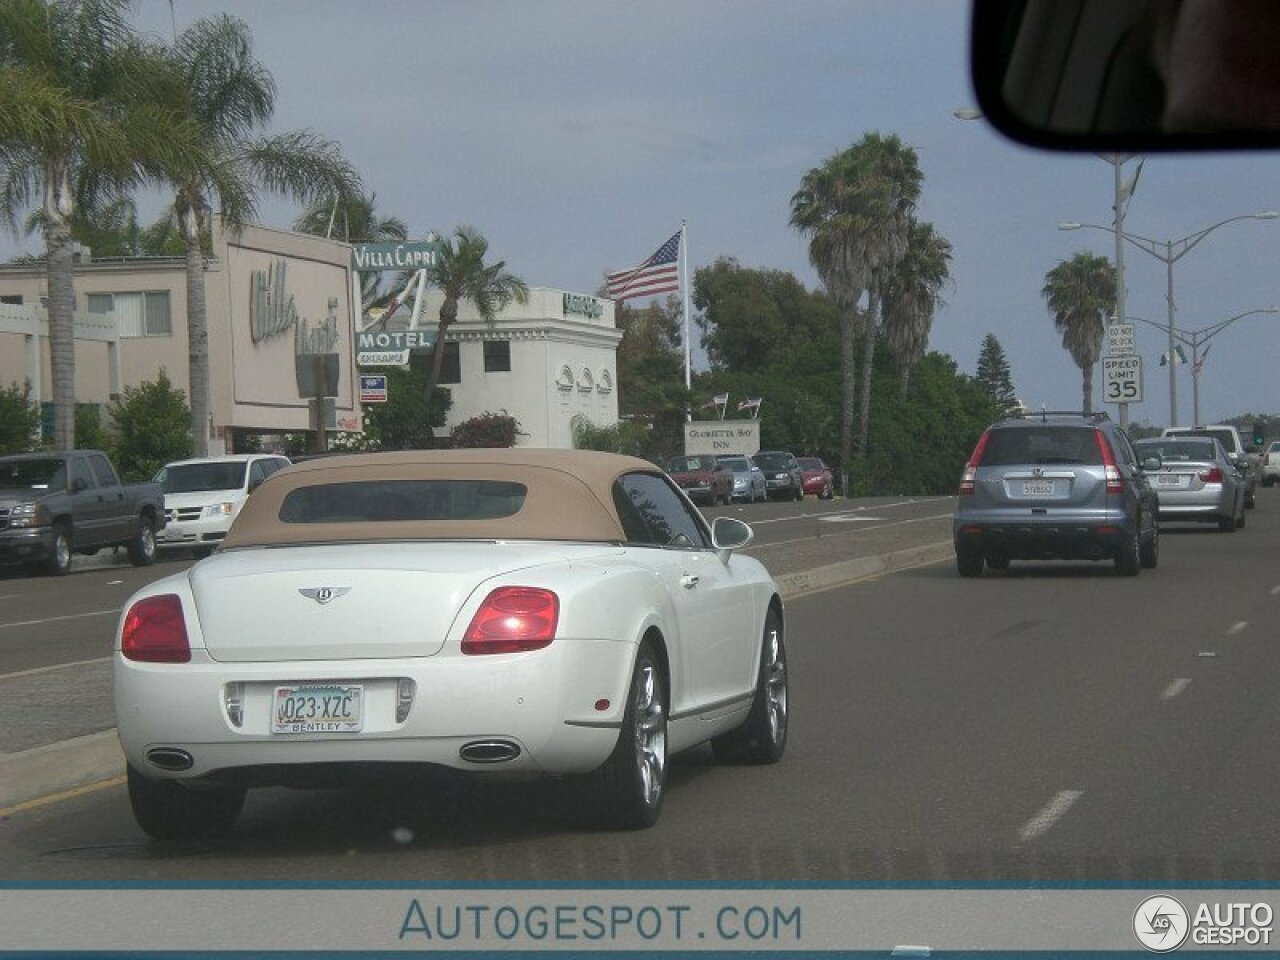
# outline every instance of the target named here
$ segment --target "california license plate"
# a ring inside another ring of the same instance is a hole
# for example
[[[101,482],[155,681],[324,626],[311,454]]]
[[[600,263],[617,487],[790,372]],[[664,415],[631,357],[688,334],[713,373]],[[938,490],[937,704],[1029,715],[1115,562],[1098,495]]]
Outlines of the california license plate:
[[[359,685],[334,684],[330,685],[303,685],[278,687],[274,690],[271,732],[278,734],[335,733],[357,732],[362,729],[363,687]]]
[[[1162,474],[1157,476],[1157,486],[1176,487],[1184,486],[1185,478],[1181,476],[1169,474]]]
[[[1040,479],[1038,480],[1027,480],[1023,481],[1023,495],[1029,497],[1052,497],[1055,493],[1055,481],[1051,479]]]

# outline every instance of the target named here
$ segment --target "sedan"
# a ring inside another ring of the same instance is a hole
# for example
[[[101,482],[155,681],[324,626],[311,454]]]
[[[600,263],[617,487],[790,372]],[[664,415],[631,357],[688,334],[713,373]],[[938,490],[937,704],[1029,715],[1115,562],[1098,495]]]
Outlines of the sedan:
[[[1246,481],[1240,470],[1229,458],[1218,440],[1212,437],[1183,436],[1138,440],[1132,445],[1144,464],[1151,457],[1159,458],[1160,467],[1146,469],[1147,476],[1158,496],[1158,515],[1161,521],[1184,520],[1216,523],[1222,532],[1232,532],[1245,526]]]
[[[800,466],[793,454],[785,451],[761,451],[751,458],[765,475],[768,495],[772,499],[799,500],[803,499],[802,478]]]
[[[664,473],[644,460],[597,452],[513,449],[402,452],[317,459],[276,472],[248,499],[220,550],[185,571],[146,586],[127,602],[113,643],[115,705],[132,809],[140,828],[157,839],[205,837],[232,829],[249,787],[340,782],[432,765],[484,775],[576,776],[598,819],[615,828],[647,827],[656,821],[666,793],[668,755],[708,740],[720,760],[753,764],[778,762],[787,743],[788,695],[783,607],[777,585],[760,562],[740,551],[753,540],[750,526],[727,516],[708,523]]]
[[[732,500],[750,502],[767,500],[767,488],[763,472],[758,468],[750,458],[744,455],[717,456],[717,464],[731,471],[733,481]]]
[[[821,499],[832,499],[834,487],[833,476],[831,470],[821,459],[812,457],[799,457],[798,462],[801,469],[803,494],[815,494]]]
[[[1262,456],[1261,469],[1261,476],[1264,486],[1271,487],[1280,477],[1280,440],[1272,442]]]
[[[692,501],[701,505],[710,506],[729,503],[733,494],[733,480],[728,470],[718,464],[716,457],[709,455],[676,456],[668,462],[667,470],[670,476]]]

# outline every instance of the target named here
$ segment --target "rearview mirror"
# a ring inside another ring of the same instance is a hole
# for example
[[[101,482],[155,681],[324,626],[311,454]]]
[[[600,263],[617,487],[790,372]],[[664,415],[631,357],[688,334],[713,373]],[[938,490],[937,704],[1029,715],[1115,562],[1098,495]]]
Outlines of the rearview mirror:
[[[1280,4],[1259,0],[973,0],[971,31],[971,74],[981,111],[995,128],[1016,141],[1040,147],[1069,150],[1145,152],[1174,149],[1226,149],[1280,145],[1280,60],[1272,51],[1280,31]]]

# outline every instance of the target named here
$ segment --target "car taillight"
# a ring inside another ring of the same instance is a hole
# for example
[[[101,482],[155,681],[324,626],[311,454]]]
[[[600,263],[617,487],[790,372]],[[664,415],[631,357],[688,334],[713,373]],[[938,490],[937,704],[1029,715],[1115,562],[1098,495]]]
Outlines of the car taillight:
[[[1124,492],[1124,481],[1116,463],[1110,443],[1104,434],[1099,430],[1094,430],[1095,436],[1104,467],[1106,486],[1104,491],[1108,494],[1119,494]]]
[[[125,618],[122,634],[122,652],[126,659],[142,662],[167,663],[186,663],[192,658],[180,599],[177,595],[165,594],[146,598],[135,603],[129,610]]]
[[[461,649],[463,654],[476,655],[518,652],[538,649],[549,645],[554,638],[558,620],[558,596],[553,592],[545,589],[526,587],[500,587],[490,593],[474,616],[462,640]]]
[[[1224,474],[1219,468],[1213,467],[1206,471],[1199,473],[1200,480],[1207,484],[1214,483],[1221,484],[1224,480]]]
[[[989,438],[989,431],[984,431],[976,445],[963,471],[958,490],[959,496],[973,495],[975,491],[975,483],[976,471]]]

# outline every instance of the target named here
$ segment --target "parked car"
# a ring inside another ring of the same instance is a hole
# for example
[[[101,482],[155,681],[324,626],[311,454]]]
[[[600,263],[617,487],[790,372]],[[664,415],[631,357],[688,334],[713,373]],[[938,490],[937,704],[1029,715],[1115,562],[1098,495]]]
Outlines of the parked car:
[[[106,547],[127,546],[130,561],[136,566],[150,565],[155,560],[157,531],[164,528],[163,498],[158,483],[123,484],[106,454],[92,449],[75,451],[34,453],[0,457],[0,561],[20,561],[32,570],[43,569],[58,576],[70,572],[73,553],[93,554]]]
[[[709,455],[676,456],[668,462],[667,471],[672,478],[686,493],[692,501],[701,505],[714,506],[721,503],[728,504],[733,496],[733,481],[731,473],[727,469],[717,466],[717,457]]]
[[[1255,505],[1255,493],[1258,476],[1261,471],[1261,458],[1244,443],[1237,428],[1228,424],[1215,424],[1213,425],[1186,427],[1168,427],[1163,430],[1162,436],[1199,436],[1216,438],[1220,442],[1231,461],[1242,469],[1246,483],[1245,506],[1252,509]]]
[[[669,755],[709,740],[717,759],[763,764],[781,759],[788,739],[788,689],[783,608],[777,586],[760,562],[740,551],[753,539],[749,525],[724,515],[709,524],[661,470],[644,460],[597,452],[516,448],[364,454],[310,461],[280,473],[249,497],[221,548],[210,558],[143,588],[126,602],[114,642],[115,710],[134,818],[149,835],[166,839],[218,834],[235,824],[249,786],[384,776],[427,764],[498,776],[541,774],[578,777],[584,795],[614,827],[644,827],[656,822],[666,792]]]
[[[1133,443],[1138,458],[1160,457],[1161,467],[1147,472],[1158,494],[1160,520],[1187,520],[1217,523],[1220,530],[1230,533],[1245,526],[1245,478],[1240,467],[1231,461],[1219,441],[1211,437],[1184,436],[1144,439]]]
[[[772,499],[783,499],[800,500],[804,497],[802,475],[799,463],[794,455],[785,451],[762,451],[752,456],[752,460],[759,466],[765,477],[768,496]]]
[[[166,465],[154,476],[164,494],[166,525],[156,544],[162,549],[189,548],[198,553],[211,552],[226,536],[233,521],[251,492],[276,471],[290,465],[290,460],[282,455],[255,454],[219,456],[178,461]]]
[[[733,481],[732,500],[748,502],[764,501],[767,497],[767,489],[763,471],[746,455],[726,455],[717,457],[717,464],[731,471]]]
[[[1104,414],[1042,413],[1004,417],[985,429],[963,471],[956,502],[953,531],[957,568],[962,577],[980,576],[984,566],[994,570],[1007,569],[1011,560],[1082,559],[1113,559],[1118,575],[1137,575],[1140,567],[1155,568],[1159,559],[1158,497],[1144,470],[1160,466],[1157,458],[1142,466],[1125,433]]]
[[[1262,456],[1261,467],[1261,478],[1264,486],[1271,487],[1280,477],[1280,440],[1272,442]]]
[[[802,480],[802,489],[804,494],[813,494],[822,499],[829,499],[833,498],[834,484],[832,472],[820,458],[810,457],[801,457],[797,460],[801,468]]]

